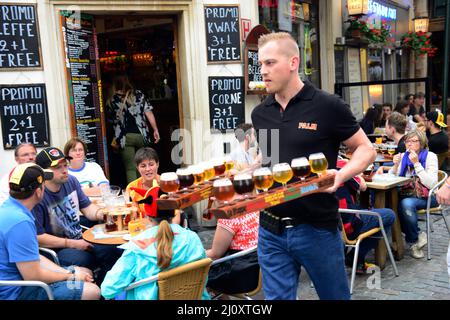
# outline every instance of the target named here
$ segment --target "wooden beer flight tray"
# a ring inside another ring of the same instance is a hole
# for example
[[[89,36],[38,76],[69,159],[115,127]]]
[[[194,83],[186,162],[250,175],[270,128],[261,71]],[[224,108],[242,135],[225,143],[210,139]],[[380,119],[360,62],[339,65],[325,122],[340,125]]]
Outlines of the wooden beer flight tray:
[[[281,186],[259,194],[253,195],[246,199],[237,199],[227,204],[222,205],[216,208],[209,209],[209,212],[213,214],[218,219],[229,219],[250,212],[258,211],[286,202],[308,195],[321,192],[334,184],[335,174],[328,173],[320,177],[314,177],[306,179],[306,181],[300,181],[288,184],[286,188]]]
[[[227,177],[227,178],[231,178],[231,175],[221,175],[221,176],[212,178],[211,180],[202,183],[198,185],[194,185],[187,188],[187,190],[180,190],[165,198],[160,198],[156,200],[159,209],[166,210],[183,209],[203,200],[208,199],[211,195],[214,180]]]

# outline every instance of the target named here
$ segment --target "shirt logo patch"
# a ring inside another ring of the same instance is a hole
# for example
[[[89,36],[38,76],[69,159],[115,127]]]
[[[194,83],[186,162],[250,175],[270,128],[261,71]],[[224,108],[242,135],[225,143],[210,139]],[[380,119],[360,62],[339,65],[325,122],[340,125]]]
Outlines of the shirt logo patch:
[[[317,131],[317,124],[315,123],[309,123],[303,122],[299,122],[298,129],[302,129],[307,130]]]

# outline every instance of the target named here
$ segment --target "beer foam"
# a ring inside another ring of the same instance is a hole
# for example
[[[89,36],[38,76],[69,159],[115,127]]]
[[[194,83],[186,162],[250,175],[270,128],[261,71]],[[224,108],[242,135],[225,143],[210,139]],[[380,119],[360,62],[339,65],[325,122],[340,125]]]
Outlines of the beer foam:
[[[189,168],[193,175],[194,174],[202,174],[204,171],[204,169],[198,165],[191,165],[193,166],[189,166]]]
[[[252,178],[252,176],[250,174],[246,173],[241,173],[243,174],[238,174],[234,176],[234,180],[251,180]]]
[[[281,163],[279,164],[274,165],[273,170],[273,172],[288,171],[292,168],[288,165],[290,164],[285,163]]]
[[[313,153],[315,154],[311,154],[309,157],[310,160],[313,160],[324,159],[325,157],[323,153]]]
[[[309,165],[308,159],[305,157],[301,157],[303,158],[296,158],[292,160],[291,165],[293,167],[297,167]]]
[[[268,168],[260,168],[258,169],[253,172],[253,176],[270,175],[272,174],[271,170]]]
[[[231,186],[232,184],[232,182],[228,179],[221,179],[214,181],[213,187],[220,187]]]
[[[179,175],[185,176],[186,175],[190,175],[191,173],[191,171],[187,168],[179,168],[178,170],[177,168],[176,174]]]
[[[174,172],[164,172],[166,173],[162,173],[160,177],[160,180],[165,181],[174,181],[178,179],[178,177],[176,173]]]
[[[211,162],[213,166],[217,166],[224,165],[225,161],[224,163],[224,159],[216,158],[215,158],[211,160]]]
[[[203,161],[205,162],[202,162],[198,165],[202,168],[204,169],[202,170],[212,169],[213,167],[213,163],[212,165],[211,161]]]

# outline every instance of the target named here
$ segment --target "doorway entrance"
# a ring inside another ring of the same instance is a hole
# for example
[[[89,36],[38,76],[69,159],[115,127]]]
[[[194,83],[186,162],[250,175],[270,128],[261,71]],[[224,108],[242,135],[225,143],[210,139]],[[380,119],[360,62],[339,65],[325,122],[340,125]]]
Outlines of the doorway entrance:
[[[107,111],[108,101],[112,96],[111,85],[115,75],[126,73],[134,87],[143,92],[152,106],[161,139],[157,144],[152,142],[149,146],[156,150],[160,158],[159,173],[176,170],[176,166],[171,159],[171,151],[175,143],[171,143],[172,132],[180,127],[181,119],[180,113],[181,107],[179,103],[180,95],[180,89],[178,84],[176,22],[176,16],[166,16],[162,17],[147,15],[130,16],[120,15],[95,15],[95,19],[102,86],[102,90],[105,109],[107,139],[110,173],[110,183],[124,187],[127,183],[124,166],[120,155],[112,150],[111,143],[113,136],[113,130],[112,126],[114,115]],[[151,141],[153,141],[153,131],[149,125]]]

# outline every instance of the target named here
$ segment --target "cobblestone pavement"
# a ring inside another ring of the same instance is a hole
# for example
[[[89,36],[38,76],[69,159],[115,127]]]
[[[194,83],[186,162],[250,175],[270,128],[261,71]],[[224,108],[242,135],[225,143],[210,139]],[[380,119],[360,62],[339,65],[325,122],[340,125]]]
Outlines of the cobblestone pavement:
[[[421,259],[412,258],[407,249],[404,257],[401,261],[397,261],[397,266],[399,273],[398,277],[395,276],[393,268],[388,257],[385,269],[381,271],[381,278],[378,282],[375,274],[359,275],[356,276],[352,299],[355,300],[450,300],[450,294],[449,277],[447,271],[446,255],[449,242],[449,233],[442,217],[434,216],[433,221],[434,231],[431,236],[432,252],[431,260],[426,260],[426,247],[424,248],[425,258]],[[314,288],[311,287],[309,278],[306,272],[302,269],[299,285],[298,296],[302,300],[317,300],[318,298]],[[200,237],[206,248],[210,248],[214,234],[215,228],[198,227],[193,222],[192,229],[197,229]],[[419,222],[420,229],[425,231],[425,222]],[[445,213],[450,226],[450,209]],[[263,293],[254,296],[257,299],[264,299]],[[368,255],[367,261],[373,262],[373,256]],[[347,268],[349,279],[351,274],[351,269]]]

